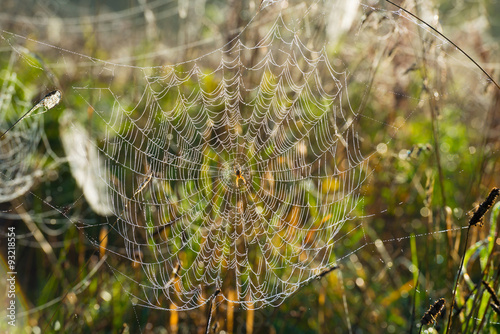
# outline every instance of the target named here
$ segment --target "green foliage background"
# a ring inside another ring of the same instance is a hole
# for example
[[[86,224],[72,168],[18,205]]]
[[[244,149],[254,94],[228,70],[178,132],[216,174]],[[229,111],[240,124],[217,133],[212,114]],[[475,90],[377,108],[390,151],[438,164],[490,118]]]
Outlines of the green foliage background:
[[[234,310],[234,332],[277,333],[383,333],[418,332],[419,319],[436,299],[445,298],[446,308],[435,327],[425,326],[426,331],[444,333],[460,261],[465,251],[464,273],[460,274],[452,325],[452,333],[494,333],[499,331],[499,316],[489,306],[490,297],[480,282],[485,279],[497,292],[500,278],[498,267],[498,205],[486,217],[484,227],[471,227],[468,243],[464,244],[469,212],[486,197],[492,187],[499,186],[500,90],[485,81],[480,71],[456,50],[404,19],[389,15],[395,8],[381,1],[378,6],[390,12],[360,12],[353,25],[329,50],[349,71],[348,93],[352,104],[364,112],[357,126],[363,138],[361,151],[378,153],[372,158],[373,176],[363,187],[364,204],[361,228],[354,229],[336,248],[341,268],[302,288],[279,307],[257,310],[253,313],[238,308]],[[169,20],[154,25],[143,18],[122,17],[129,30],[103,30],[86,18],[134,7],[135,3],[114,2],[78,4],[70,2],[53,7],[35,0],[29,8],[7,0],[1,17],[0,86],[13,84],[12,103],[5,111],[0,128],[5,129],[33,101],[56,86],[64,92],[63,103],[39,119],[30,118],[22,128],[40,122],[44,133],[36,151],[23,160],[31,169],[43,171],[28,193],[10,202],[0,204],[1,229],[16,225],[19,301],[17,333],[74,332],[80,333],[121,332],[125,322],[130,333],[205,332],[207,307],[174,315],[170,312],[133,306],[140,287],[120,278],[113,269],[130,270],[118,257],[108,256],[104,263],[88,239],[98,240],[100,230],[77,229],[84,224],[113,224],[113,218],[104,218],[92,212],[71,174],[60,139],[60,119],[70,108],[97,141],[105,139],[103,126],[94,120],[83,95],[75,87],[108,87],[123,92],[122,105],[134,106],[145,86],[133,68],[114,73],[103,71],[102,65],[76,66],[78,57],[61,59],[61,52],[32,42],[36,40],[111,62],[128,59],[133,66],[150,66],[160,63],[175,63],[204,54],[230,37],[233,30],[244,26],[258,9],[257,1],[207,1],[190,2],[187,19],[180,16],[177,2],[170,2],[173,14]],[[498,80],[500,35],[498,1],[436,1],[404,1],[399,3],[427,20],[464,49]],[[20,215],[25,210],[54,252],[51,258]],[[228,331],[227,304],[220,303],[213,316],[218,331]],[[49,25],[43,30],[36,22],[39,9],[44,9],[55,25],[63,23],[59,37]],[[66,40],[64,33],[65,19],[80,23],[80,32]],[[317,39],[325,40],[325,18],[309,24]],[[95,108],[110,108],[115,99],[94,97]],[[185,46],[215,36],[221,39],[192,48]],[[386,34],[391,37],[383,45],[374,37]],[[20,60],[9,66],[13,53],[21,55]],[[202,4],[204,10],[197,13],[193,6]],[[110,239],[109,246],[119,245],[119,240]],[[2,320],[0,329],[11,330]],[[343,233],[350,231],[354,226],[345,226]],[[435,22],[429,12],[439,15]],[[199,20],[198,30],[190,29]],[[388,100],[386,91],[395,92]],[[218,84],[207,79],[207,86]],[[253,317],[252,326],[248,325],[248,317]],[[158,56],[142,57],[149,52]],[[355,251],[358,244],[367,246]]]

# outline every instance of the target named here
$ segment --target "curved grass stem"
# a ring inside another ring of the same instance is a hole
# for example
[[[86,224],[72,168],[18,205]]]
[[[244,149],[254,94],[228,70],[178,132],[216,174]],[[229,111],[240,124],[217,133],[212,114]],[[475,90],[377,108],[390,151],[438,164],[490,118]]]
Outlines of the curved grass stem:
[[[462,49],[455,43],[435,28],[419,17],[402,7],[389,0],[384,0],[387,2],[419,21],[443,38],[452,45],[460,52],[464,55],[477,66],[492,83],[500,90],[500,86],[482,66],[481,66],[470,56]]]

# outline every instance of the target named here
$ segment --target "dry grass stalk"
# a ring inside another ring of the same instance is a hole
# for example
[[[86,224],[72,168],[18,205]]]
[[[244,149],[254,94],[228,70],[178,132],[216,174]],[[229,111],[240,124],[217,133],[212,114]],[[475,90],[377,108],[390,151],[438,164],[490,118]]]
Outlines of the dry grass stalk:
[[[234,313],[235,303],[231,302],[232,301],[237,297],[235,292],[233,289],[229,289],[228,295],[227,316],[227,323],[226,327],[227,331],[228,334],[233,334],[234,320]]]
[[[176,305],[174,303],[170,303],[170,307],[169,308],[173,311],[170,311],[170,317],[169,321],[170,329],[170,333],[176,334],[178,333],[179,325],[178,327],[179,319],[178,312],[174,309],[176,309]]]
[[[107,226],[103,226],[100,231],[99,239],[100,241],[99,246],[100,258],[104,257],[106,250],[108,240],[107,235],[108,237],[108,230]]]
[[[246,323],[246,331],[248,334],[252,334],[253,333],[254,325],[254,305],[253,303],[249,303],[248,305]]]

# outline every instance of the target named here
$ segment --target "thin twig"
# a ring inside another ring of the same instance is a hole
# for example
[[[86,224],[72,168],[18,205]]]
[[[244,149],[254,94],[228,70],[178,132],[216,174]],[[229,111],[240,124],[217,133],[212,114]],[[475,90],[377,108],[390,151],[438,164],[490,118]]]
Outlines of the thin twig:
[[[205,333],[208,334],[210,333],[210,326],[212,318],[213,304],[214,301],[217,296],[221,291],[220,289],[217,289],[214,293],[211,298],[210,304],[207,317],[207,322],[206,329]]]
[[[332,265],[334,266],[328,267],[324,269],[318,274],[317,274],[315,278],[317,279],[321,279],[322,278],[329,273],[339,268],[337,265]]]

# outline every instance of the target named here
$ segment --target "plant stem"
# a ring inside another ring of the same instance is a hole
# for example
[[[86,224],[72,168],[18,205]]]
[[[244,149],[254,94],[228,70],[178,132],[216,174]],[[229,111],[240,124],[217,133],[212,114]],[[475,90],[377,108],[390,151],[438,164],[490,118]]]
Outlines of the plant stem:
[[[460,267],[459,268],[456,279],[454,288],[450,305],[450,310],[447,327],[445,334],[449,333],[451,326],[453,310],[458,283],[458,282],[460,278],[461,272],[463,268],[464,259],[467,248],[470,230],[470,225],[467,230],[466,236],[463,253],[461,259]]]

